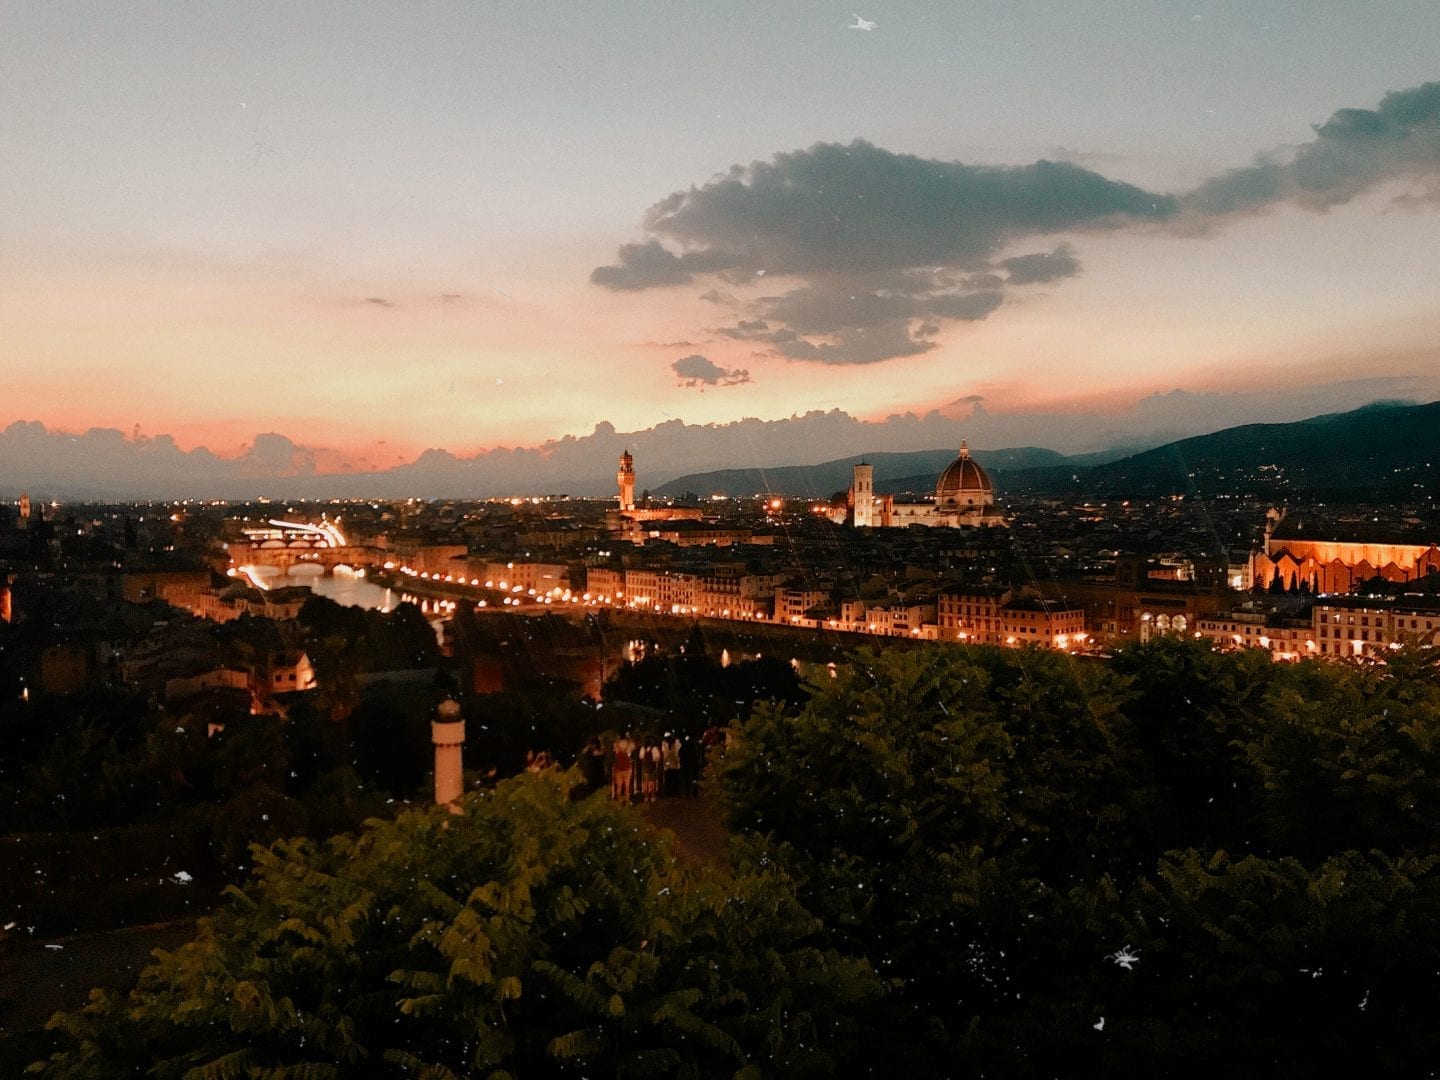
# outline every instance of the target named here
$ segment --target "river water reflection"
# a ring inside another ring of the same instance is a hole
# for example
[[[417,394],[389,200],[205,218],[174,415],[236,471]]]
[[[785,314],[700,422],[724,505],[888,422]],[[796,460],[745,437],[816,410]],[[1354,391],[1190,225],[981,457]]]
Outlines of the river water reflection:
[[[402,601],[402,596],[389,588],[375,584],[346,567],[337,568],[332,574],[325,574],[322,567],[301,565],[283,574],[271,567],[256,567],[251,570],[267,589],[299,586],[346,606],[354,606],[387,612],[393,611]]]

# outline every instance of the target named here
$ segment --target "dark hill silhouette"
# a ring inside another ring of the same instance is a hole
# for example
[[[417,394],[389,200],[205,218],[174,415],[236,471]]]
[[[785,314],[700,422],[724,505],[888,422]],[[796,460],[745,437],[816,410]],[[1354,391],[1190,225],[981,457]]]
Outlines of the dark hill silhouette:
[[[940,472],[956,458],[956,448],[923,451],[857,454],[817,464],[725,470],[688,474],[655,488],[655,495],[672,497],[691,492],[704,496],[719,494],[743,497],[763,492],[808,498],[827,498],[836,491],[850,488],[855,463],[868,462],[873,466],[877,492],[932,489]],[[1070,459],[1049,449],[1025,447],[973,452],[973,456],[983,467],[993,472],[1032,469],[1063,465]],[[925,478],[920,488],[907,487],[918,477]]]
[[[1245,425],[1178,441],[1110,461],[1104,453],[1069,457],[1036,447],[974,452],[974,457],[989,471],[999,493],[1049,493],[1124,497],[1175,494],[1248,494],[1346,499],[1404,499],[1436,492],[1440,452],[1440,402],[1424,404],[1377,402],[1348,412],[1322,415],[1299,422]],[[674,496],[688,492],[745,496],[764,492],[821,499],[849,488],[855,462],[872,463],[877,493],[921,493],[932,490],[937,475],[955,457],[952,449],[937,450],[850,456],[818,464],[689,474],[656,488],[657,495]]]
[[[1247,425],[1178,441],[1093,468],[1046,468],[1007,475],[1005,490],[1068,491],[1117,496],[1244,493],[1368,500],[1400,499],[1435,493],[1440,462],[1440,402],[1410,405],[1377,402],[1356,410],[1289,423]]]

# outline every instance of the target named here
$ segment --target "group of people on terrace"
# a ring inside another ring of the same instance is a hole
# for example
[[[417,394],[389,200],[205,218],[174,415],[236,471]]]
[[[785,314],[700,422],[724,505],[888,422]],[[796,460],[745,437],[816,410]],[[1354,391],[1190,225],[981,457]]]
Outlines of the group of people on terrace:
[[[660,735],[625,732],[606,744],[600,737],[592,739],[581,755],[582,766],[593,789],[599,789],[607,780],[611,799],[618,801],[651,803],[662,797],[692,796],[698,794],[700,778],[708,750],[723,741],[723,732],[712,726],[698,738],[668,731]]]

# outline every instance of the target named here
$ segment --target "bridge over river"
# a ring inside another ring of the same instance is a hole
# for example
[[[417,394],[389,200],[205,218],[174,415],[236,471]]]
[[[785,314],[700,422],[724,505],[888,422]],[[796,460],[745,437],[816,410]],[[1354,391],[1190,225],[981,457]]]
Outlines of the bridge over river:
[[[326,520],[317,524],[270,520],[265,526],[243,529],[241,538],[228,544],[227,550],[233,567],[272,567],[284,572],[299,564],[318,565],[328,572],[341,565],[353,568],[363,568],[382,561],[384,554],[382,550],[371,546],[351,544],[336,523]]]

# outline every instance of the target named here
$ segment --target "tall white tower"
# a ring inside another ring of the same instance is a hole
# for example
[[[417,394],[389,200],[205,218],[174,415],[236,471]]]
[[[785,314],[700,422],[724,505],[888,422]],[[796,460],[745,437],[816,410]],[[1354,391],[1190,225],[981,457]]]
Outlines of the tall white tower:
[[[632,456],[628,450],[621,454],[619,469],[617,473],[617,481],[619,489],[619,510],[624,511],[633,511],[635,507],[634,493],[635,477]]]
[[[852,486],[854,503],[853,510],[853,524],[857,527],[868,527],[874,525],[873,466],[863,463],[854,465]]]
[[[435,747],[435,803],[453,807],[463,792],[463,776],[462,749],[465,736],[465,727],[459,703],[448,699],[439,705],[436,719],[432,721],[432,742]]]

